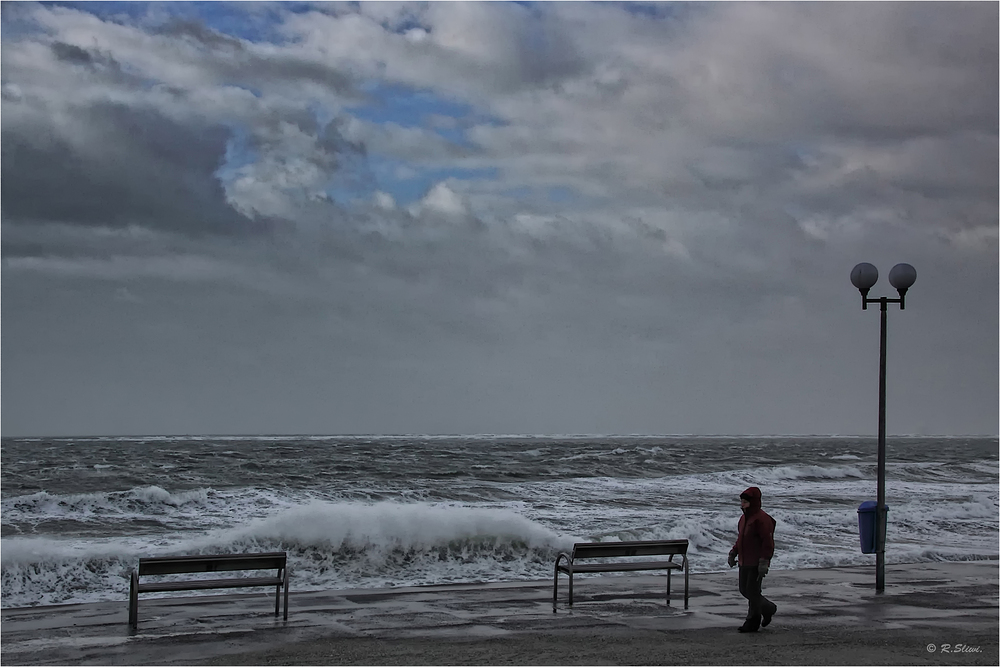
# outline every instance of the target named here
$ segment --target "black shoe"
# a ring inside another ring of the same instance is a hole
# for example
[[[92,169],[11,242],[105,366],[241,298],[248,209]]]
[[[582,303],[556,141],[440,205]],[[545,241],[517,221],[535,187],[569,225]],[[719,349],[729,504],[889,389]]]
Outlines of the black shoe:
[[[757,632],[758,628],[754,626],[744,624],[737,629],[741,633],[750,633]]]
[[[761,626],[766,627],[770,624],[772,617],[777,611],[776,605],[770,613],[763,613],[762,618]]]

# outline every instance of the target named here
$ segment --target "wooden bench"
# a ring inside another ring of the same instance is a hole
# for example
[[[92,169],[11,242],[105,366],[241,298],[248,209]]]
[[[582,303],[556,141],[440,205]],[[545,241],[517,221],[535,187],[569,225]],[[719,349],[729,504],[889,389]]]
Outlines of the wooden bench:
[[[131,574],[129,605],[129,623],[134,629],[138,625],[138,593],[268,586],[275,586],[275,615],[279,614],[282,586],[284,590],[284,621],[288,616],[288,586],[289,582],[286,551],[269,553],[208,555],[140,558],[138,566]],[[231,577],[220,579],[161,580],[140,582],[140,576],[220,572],[220,571],[261,570],[277,569],[276,575],[268,577]]]
[[[573,602],[573,573],[589,572],[637,571],[667,569],[667,604],[670,604],[671,572],[675,569],[684,571],[684,608],[688,609],[688,561],[687,556],[688,540],[660,540],[653,541],[595,542],[574,544],[572,555],[563,552],[558,555],[555,563],[553,593],[553,612],[556,611],[559,572],[567,573],[569,580],[568,603],[571,608]],[[592,563],[579,563],[580,560],[604,558],[622,558],[669,555],[669,560],[659,560],[615,561]],[[682,561],[674,561],[674,556],[682,556]]]

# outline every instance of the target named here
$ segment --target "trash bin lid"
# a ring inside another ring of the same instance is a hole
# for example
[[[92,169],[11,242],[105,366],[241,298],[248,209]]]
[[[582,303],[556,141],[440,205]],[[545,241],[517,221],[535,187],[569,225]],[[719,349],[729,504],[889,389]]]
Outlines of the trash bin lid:
[[[877,509],[877,501],[863,501],[859,506],[857,512],[870,512],[874,513]],[[886,503],[885,507],[887,511],[889,507]]]

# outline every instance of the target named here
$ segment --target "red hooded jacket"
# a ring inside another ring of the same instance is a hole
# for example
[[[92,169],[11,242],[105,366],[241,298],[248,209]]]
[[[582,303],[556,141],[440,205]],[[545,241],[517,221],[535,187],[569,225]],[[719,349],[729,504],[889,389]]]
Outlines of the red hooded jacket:
[[[740,498],[745,498],[751,503],[739,520],[738,527],[738,537],[732,551],[738,556],[739,565],[743,567],[757,566],[760,560],[769,560],[773,557],[774,547],[773,535],[776,524],[775,520],[761,509],[761,490],[756,487],[750,487],[741,494]]]

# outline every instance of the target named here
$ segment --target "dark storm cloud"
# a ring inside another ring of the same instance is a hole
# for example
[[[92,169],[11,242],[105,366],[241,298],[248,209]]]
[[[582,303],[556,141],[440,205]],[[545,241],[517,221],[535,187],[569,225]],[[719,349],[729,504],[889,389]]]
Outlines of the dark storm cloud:
[[[77,126],[87,134],[88,145],[81,149],[48,130],[43,119],[30,128],[4,129],[2,139],[4,214],[8,222],[63,221],[102,226],[140,225],[192,233],[245,233],[259,229],[258,224],[233,210],[226,201],[224,190],[214,174],[224,159],[229,132],[221,126],[183,126],[153,110],[106,103],[75,110]]]
[[[3,210],[6,223],[64,222],[96,226],[143,226],[189,234],[211,233],[242,234],[261,231],[282,224],[266,211],[242,212],[233,207],[216,172],[225,165],[232,127],[197,110],[199,91],[184,80],[163,83],[143,76],[135,67],[123,68],[117,59],[100,47],[86,48],[55,39],[48,44],[54,61],[23,58],[9,42],[5,44],[3,142]],[[348,88],[348,78],[328,67],[294,59],[262,57],[245,48],[242,42],[211,30],[196,22],[173,22],[159,34],[177,40],[176,45],[158,44],[168,59],[172,48],[181,68],[192,56],[185,46],[193,44],[203,60],[197,67],[225,85],[266,86],[269,79],[286,86],[304,78],[332,90]],[[247,109],[232,109],[237,114],[261,115],[262,127],[291,122],[316,136],[318,130],[314,116],[304,108],[268,109],[255,102]],[[312,160],[317,169],[331,175],[336,168],[336,151],[357,150],[330,128],[321,138]],[[269,150],[265,133],[254,132],[248,149]],[[127,91],[126,100],[110,102],[99,93],[101,89]],[[8,245],[3,252],[8,255],[18,250]],[[155,92],[156,99],[141,98]],[[84,76],[73,75],[77,67]]]
[[[243,44],[240,40],[210,29],[200,22],[191,20],[177,19],[170,22],[155,32],[159,34],[191,40],[211,50],[222,49],[236,53],[244,51]]]
[[[58,59],[62,61],[89,65],[93,62],[93,58],[88,51],[77,46],[60,42],[53,42],[51,48]]]
[[[354,82],[351,76],[325,64],[279,53],[262,53],[247,45],[243,40],[231,37],[209,28],[200,22],[192,20],[171,20],[153,33],[175,40],[178,47],[192,46],[205,60],[201,64],[219,83],[258,86],[274,83],[284,86],[301,82],[313,83],[345,94],[354,93]]]

